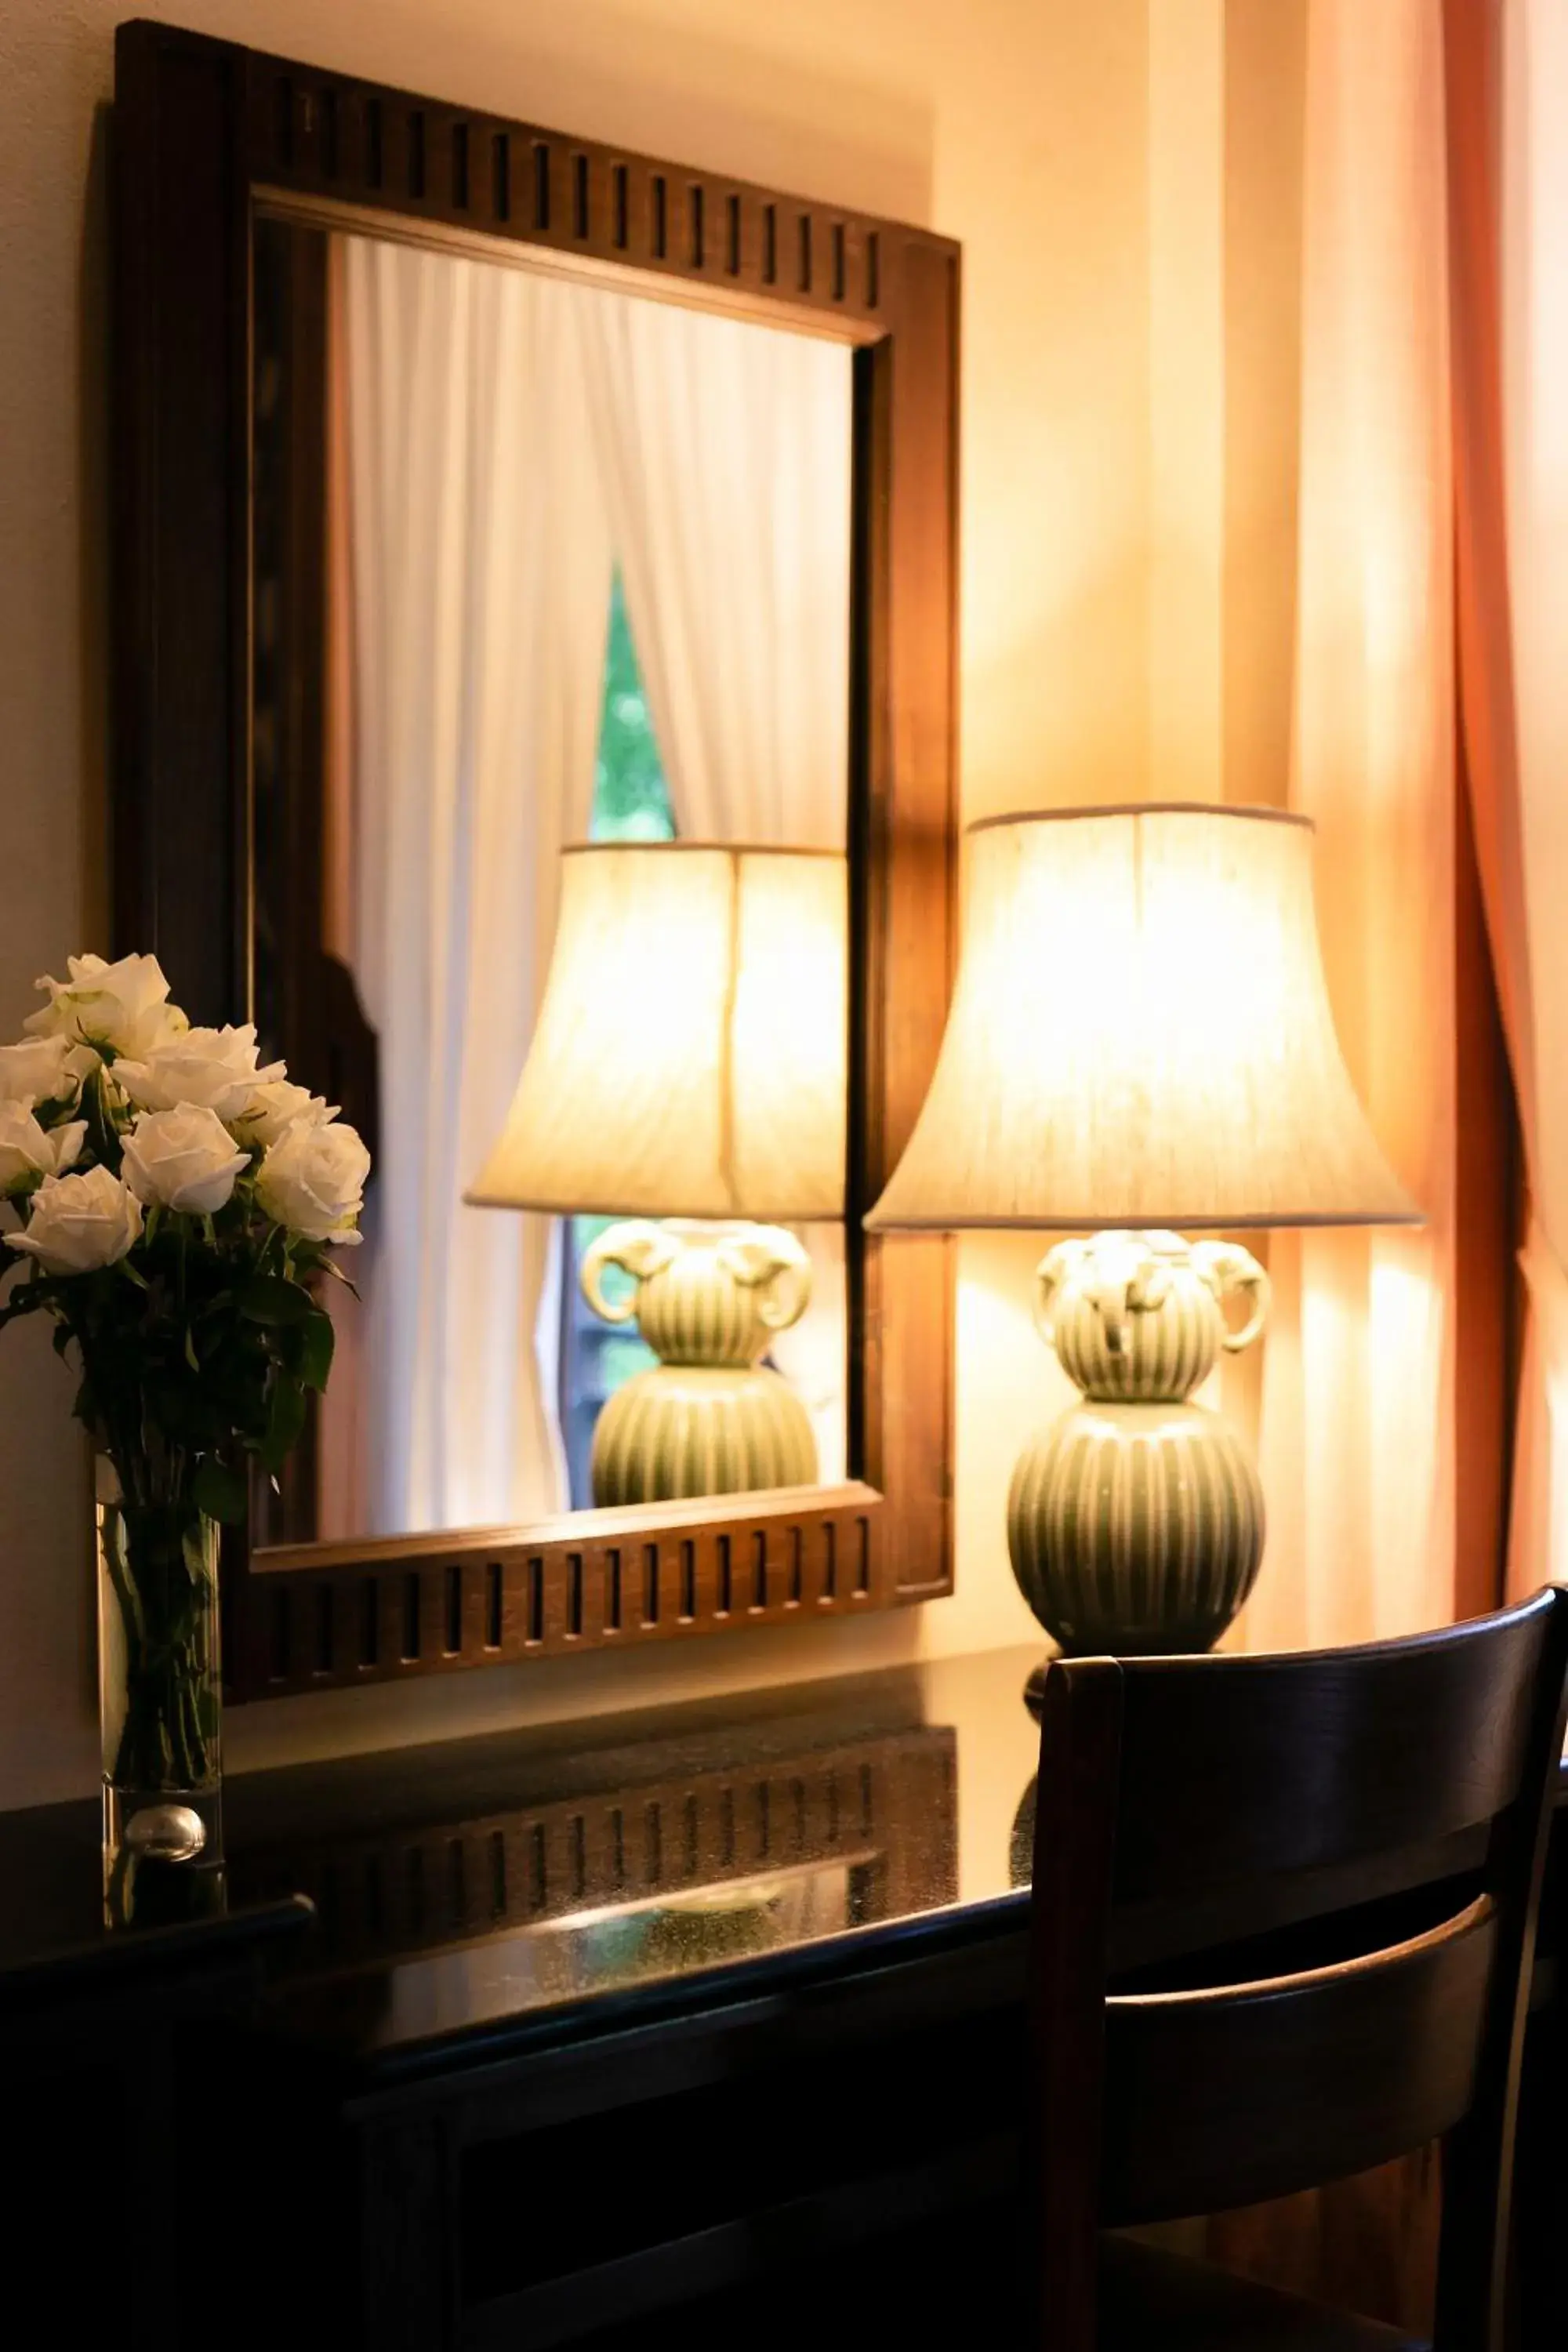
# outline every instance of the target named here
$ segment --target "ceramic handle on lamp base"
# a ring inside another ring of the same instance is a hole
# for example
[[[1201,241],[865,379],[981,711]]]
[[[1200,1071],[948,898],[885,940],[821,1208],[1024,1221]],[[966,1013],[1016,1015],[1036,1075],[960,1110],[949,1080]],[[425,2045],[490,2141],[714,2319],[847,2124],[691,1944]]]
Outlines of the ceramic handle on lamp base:
[[[719,1261],[737,1282],[756,1292],[758,1319],[770,1331],[784,1331],[798,1321],[810,1299],[812,1276],[810,1256],[795,1235],[779,1226],[753,1225],[742,1234],[721,1243],[716,1254]]]
[[[1220,1344],[1226,1352],[1239,1353],[1253,1342],[1264,1329],[1271,1300],[1271,1286],[1267,1272],[1247,1249],[1237,1243],[1196,1243],[1192,1249],[1193,1265],[1212,1288],[1217,1302],[1236,1291],[1251,1294],[1251,1310],[1245,1324],[1237,1331],[1226,1330]]]
[[[637,1311],[637,1293],[634,1289],[616,1304],[605,1297],[601,1276],[607,1266],[616,1266],[640,1282],[672,1263],[680,1247],[659,1225],[647,1220],[626,1220],[608,1227],[590,1245],[583,1258],[579,1276],[582,1293],[592,1310],[605,1321],[615,1324],[629,1321]]]

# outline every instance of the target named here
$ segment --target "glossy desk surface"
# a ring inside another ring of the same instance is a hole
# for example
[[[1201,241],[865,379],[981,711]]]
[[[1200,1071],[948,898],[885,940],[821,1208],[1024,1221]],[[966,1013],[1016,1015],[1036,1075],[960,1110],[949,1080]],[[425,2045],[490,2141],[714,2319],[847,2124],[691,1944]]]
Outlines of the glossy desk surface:
[[[1022,1694],[1038,1651],[1012,1649],[889,1671],[236,1777],[226,1786],[226,1910],[262,1920],[299,1892],[316,1906],[316,1927],[294,1942],[272,2000],[276,2027],[374,2074],[448,2063],[458,2040],[477,2053],[574,2039],[637,2017],[668,2014],[996,1938],[1016,1940],[1026,1920],[1037,1729]],[[0,1908],[0,1977],[102,1942],[97,1805],[89,1803],[0,1817],[0,1864],[11,1899]]]
[[[319,1915],[275,1995],[276,2023],[376,2069],[434,2059],[455,2037],[554,2039],[624,2017],[868,1964],[891,1952],[1019,1927],[1026,1906],[1027,1850],[1015,1852],[1015,1823],[1034,1776],[1038,1736],[1022,1694],[1038,1651],[1016,1650],[231,1778],[226,1786],[226,1905],[232,1915],[302,1891]],[[14,1899],[0,1911],[0,1973],[101,1937],[96,1804],[0,1816],[0,1862]]]

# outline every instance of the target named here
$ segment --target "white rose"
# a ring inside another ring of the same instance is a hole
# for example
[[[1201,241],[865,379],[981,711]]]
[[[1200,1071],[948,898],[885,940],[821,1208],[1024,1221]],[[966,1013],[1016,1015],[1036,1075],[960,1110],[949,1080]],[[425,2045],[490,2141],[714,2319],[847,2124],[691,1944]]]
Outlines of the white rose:
[[[122,1059],[115,1064],[114,1076],[129,1097],[144,1108],[162,1111],[186,1106],[206,1107],[226,1120],[237,1118],[261,1085],[283,1076],[286,1066],[280,1062],[258,1069],[255,1029],[249,1024],[220,1029],[193,1027],[158,1045],[143,1059]]]
[[[62,1101],[76,1096],[82,1077],[97,1062],[89,1048],[73,1045],[63,1033],[27,1038],[17,1044],[0,1047],[0,1101],[26,1098],[33,1103]]]
[[[142,1113],[123,1145],[123,1179],[141,1202],[195,1214],[211,1214],[228,1202],[237,1176],[248,1166],[248,1153],[235,1149],[234,1140],[215,1110],[187,1104],[172,1109]]]
[[[67,959],[70,978],[65,983],[45,976],[36,985],[50,993],[49,1005],[28,1018],[24,1026],[30,1034],[40,1037],[63,1035],[68,1042],[133,1057],[143,1056],[186,1025],[184,1014],[168,1003],[168,984],[154,956],[131,955],[110,963],[94,954]]]
[[[65,1172],[78,1158],[88,1129],[86,1121],[74,1121],[49,1131],[43,1129],[34,1116],[29,1099],[0,1100],[0,1197],[8,1197],[48,1176]]]
[[[291,1232],[310,1240],[352,1244],[360,1241],[355,1226],[371,1163],[369,1152],[353,1127],[332,1123],[296,1123],[268,1149],[257,1175],[257,1195],[267,1214]]]
[[[81,1173],[47,1177],[32,1197],[26,1230],[3,1236],[8,1247],[34,1256],[47,1274],[73,1275],[110,1265],[125,1255],[142,1231],[142,1206],[122,1182],[101,1165]]]
[[[296,1122],[316,1127],[337,1119],[339,1108],[285,1078],[275,1078],[258,1087],[241,1114],[230,1122],[237,1138],[254,1147],[270,1147]]]

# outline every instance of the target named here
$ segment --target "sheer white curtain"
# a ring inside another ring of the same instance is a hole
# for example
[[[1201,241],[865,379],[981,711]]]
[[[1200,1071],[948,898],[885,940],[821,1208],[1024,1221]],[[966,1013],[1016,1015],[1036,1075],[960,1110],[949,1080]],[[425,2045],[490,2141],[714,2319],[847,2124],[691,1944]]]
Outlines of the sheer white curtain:
[[[847,814],[851,363],[847,346],[658,303],[592,292],[578,302],[591,419],[633,635],[681,836],[845,848]],[[813,1307],[772,1351],[812,1413],[823,1476],[843,1475],[846,1323],[842,1227],[822,1225],[803,1231],[813,1262]]]
[[[353,966],[380,1045],[383,1144],[367,1250],[364,1424],[376,1433],[366,1497],[373,1528],[438,1527],[528,1518],[565,1505],[545,1299],[553,1221],[465,1208],[460,1192],[498,1131],[523,1060],[552,941],[561,844],[588,832],[612,568],[607,519],[582,419],[581,346],[565,325],[575,290],[522,272],[352,237],[344,240],[342,348],[353,612]]]
[[[681,835],[844,848],[847,809],[850,356],[846,345],[646,300],[592,292],[578,302],[591,417],[631,625]]]
[[[1260,1443],[1270,1517],[1268,1562],[1243,1623],[1249,1648],[1349,1641],[1445,1622],[1454,1613],[1454,1369],[1453,712],[1450,464],[1441,21],[1430,0],[1310,0],[1307,61],[1298,624],[1291,803],[1317,819],[1320,919],[1338,1030],[1381,1141],[1428,1219],[1418,1231],[1273,1235],[1269,1254],[1277,1297],[1263,1367]]]

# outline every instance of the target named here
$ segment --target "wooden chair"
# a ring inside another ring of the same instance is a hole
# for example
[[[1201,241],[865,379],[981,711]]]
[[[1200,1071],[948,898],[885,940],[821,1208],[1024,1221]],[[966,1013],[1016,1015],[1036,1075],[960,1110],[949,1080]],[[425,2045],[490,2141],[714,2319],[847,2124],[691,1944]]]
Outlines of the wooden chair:
[[[1030,1962],[1034,2056],[1025,2233],[1039,2301],[1030,2335],[1051,2352],[1354,2352],[1417,2343],[1404,2332],[1350,2318],[1101,2231],[1265,2200],[1362,2170],[1441,2139],[1444,2190],[1435,2352],[1500,2352],[1517,2079],[1552,1784],[1563,1742],[1568,1588],[1489,1618],[1407,1641],[1303,1655],[1053,1663],[1043,1693]]]

